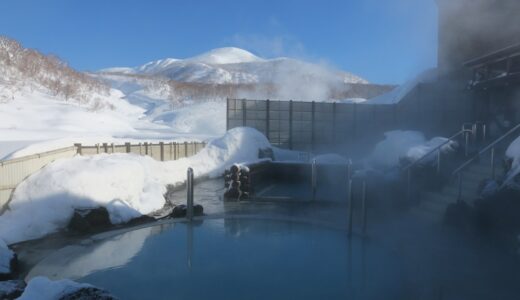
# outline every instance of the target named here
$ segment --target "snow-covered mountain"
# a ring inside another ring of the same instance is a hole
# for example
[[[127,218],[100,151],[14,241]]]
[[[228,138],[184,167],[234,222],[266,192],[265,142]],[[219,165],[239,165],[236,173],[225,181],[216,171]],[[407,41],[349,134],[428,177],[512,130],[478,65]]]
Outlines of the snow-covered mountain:
[[[228,47],[215,49],[208,52],[191,58],[183,59],[168,58],[150,62],[138,67],[121,67],[102,69],[101,73],[136,74],[162,76],[178,81],[183,82],[218,84],[237,84],[276,83],[290,75],[305,78],[309,81],[317,80],[338,83],[368,83],[365,79],[350,73],[340,71],[324,66],[284,57],[271,59],[263,59],[243,49]]]

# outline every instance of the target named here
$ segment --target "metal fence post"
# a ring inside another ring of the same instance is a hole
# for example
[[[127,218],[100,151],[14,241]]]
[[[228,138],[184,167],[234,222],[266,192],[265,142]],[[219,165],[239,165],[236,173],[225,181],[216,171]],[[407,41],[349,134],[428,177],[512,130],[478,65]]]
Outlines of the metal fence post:
[[[293,102],[291,99],[289,102],[289,149],[292,150],[293,148]]]
[[[194,194],[193,181],[194,177],[193,172],[193,170],[190,166],[187,171],[187,185],[186,183],[187,189],[187,206],[186,217],[190,222],[193,218],[193,200]]]
[[[313,159],[311,167],[311,178],[312,196],[312,201],[314,201],[316,197],[317,181],[317,176],[316,171],[317,173],[316,159]]]

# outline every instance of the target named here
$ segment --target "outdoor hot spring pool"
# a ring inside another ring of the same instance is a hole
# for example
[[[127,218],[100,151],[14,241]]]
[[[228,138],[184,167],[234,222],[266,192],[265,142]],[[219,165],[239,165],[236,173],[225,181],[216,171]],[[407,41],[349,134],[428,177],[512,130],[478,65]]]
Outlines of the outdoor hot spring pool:
[[[33,267],[27,275],[27,279],[40,275],[48,276],[52,279],[70,278],[106,289],[121,299],[341,299],[353,298],[372,299],[399,299],[403,292],[400,288],[403,280],[398,259],[390,251],[354,236],[350,240],[344,230],[306,222],[255,218],[226,218],[222,219],[208,219],[192,225],[183,222],[167,223],[125,232],[106,234],[58,250]]]

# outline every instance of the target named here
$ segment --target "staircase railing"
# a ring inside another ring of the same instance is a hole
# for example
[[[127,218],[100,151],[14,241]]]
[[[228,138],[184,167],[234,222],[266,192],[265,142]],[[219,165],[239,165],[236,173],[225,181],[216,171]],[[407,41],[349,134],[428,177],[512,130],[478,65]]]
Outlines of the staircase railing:
[[[469,159],[451,173],[453,177],[457,176],[458,182],[458,201],[462,200],[461,199],[462,183],[463,172],[466,168],[474,162],[480,160],[481,157],[489,151],[490,153],[490,160],[491,158],[490,167],[491,179],[495,180],[495,150],[497,145],[501,143],[507,138],[516,132],[520,130],[520,124],[517,125],[501,136],[492,142],[481,150],[475,155]]]
[[[464,152],[466,157],[469,152],[469,138],[470,134],[474,134],[476,129],[475,124],[469,123],[464,123],[461,130],[451,136],[444,142],[429,151],[418,159],[412,162],[402,169],[402,172],[406,172],[407,180],[407,195],[408,199],[411,199],[411,190],[412,172],[414,167],[418,165],[428,157],[437,152],[436,165],[436,170],[439,175],[441,171],[441,160],[442,148],[446,145],[454,141],[461,136],[465,137],[464,138]],[[467,129],[468,127],[472,129]]]

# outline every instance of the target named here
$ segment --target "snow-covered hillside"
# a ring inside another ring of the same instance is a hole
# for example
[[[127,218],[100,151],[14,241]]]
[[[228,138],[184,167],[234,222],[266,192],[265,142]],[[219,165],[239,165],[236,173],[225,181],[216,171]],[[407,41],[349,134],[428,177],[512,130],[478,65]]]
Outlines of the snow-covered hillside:
[[[336,81],[340,83],[369,83],[360,77],[350,73],[335,70],[325,66],[309,63],[289,58],[262,59],[243,49],[228,47],[212,50],[208,52],[191,58],[183,59],[168,58],[150,62],[134,68],[123,67],[109,68],[100,70],[101,73],[113,73],[159,75],[181,82],[189,82],[221,84],[277,83],[283,77],[289,74],[307,78],[309,81],[320,80]]]
[[[171,104],[164,95],[169,94],[168,85],[164,85],[159,81],[153,81],[148,88],[131,96],[133,85],[129,80],[115,88],[91,76],[74,70],[55,57],[44,55],[35,50],[25,48],[16,41],[0,36],[0,159],[22,156],[70,146],[74,143],[94,144],[99,143],[168,140],[166,141],[204,140],[210,137],[222,135],[225,131],[224,108],[220,109],[213,103],[199,103],[191,108],[187,107],[172,114]],[[207,125],[208,112],[218,113],[217,122]],[[182,124],[177,131],[176,124]],[[172,118],[179,118],[179,123]],[[196,113],[199,108],[202,114]]]

